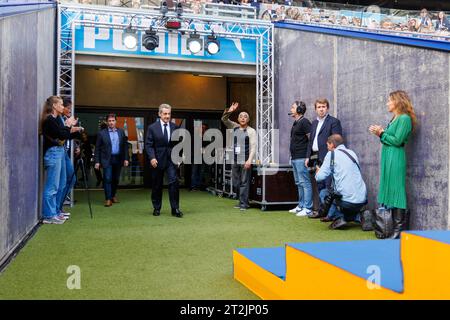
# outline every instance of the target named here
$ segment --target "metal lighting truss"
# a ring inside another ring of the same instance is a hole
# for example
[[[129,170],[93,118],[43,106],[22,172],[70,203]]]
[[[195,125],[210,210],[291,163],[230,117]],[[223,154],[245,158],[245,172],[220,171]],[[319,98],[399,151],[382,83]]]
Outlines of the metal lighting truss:
[[[200,35],[210,35],[212,30],[197,30],[196,25],[206,25],[211,27],[217,37],[232,39],[256,39],[257,113],[257,120],[256,124],[258,136],[257,157],[257,163],[267,165],[275,161],[274,146],[274,59],[273,36],[274,27],[272,23],[260,20],[187,14],[178,17],[175,12],[169,12],[163,15],[158,11],[151,10],[72,4],[59,4],[58,9],[58,32],[57,91],[58,95],[70,97],[75,106],[75,30],[77,26],[87,26],[111,29],[124,29],[130,25],[137,30],[149,30],[148,21],[151,21],[153,31],[162,32],[196,33]],[[182,28],[178,30],[170,30],[165,28],[165,21],[177,18],[182,21]],[[97,17],[99,16],[111,16],[119,18],[124,23],[113,23],[87,19],[86,17]],[[66,25],[62,25],[63,17],[65,17]],[[214,26],[221,26],[215,29]]]

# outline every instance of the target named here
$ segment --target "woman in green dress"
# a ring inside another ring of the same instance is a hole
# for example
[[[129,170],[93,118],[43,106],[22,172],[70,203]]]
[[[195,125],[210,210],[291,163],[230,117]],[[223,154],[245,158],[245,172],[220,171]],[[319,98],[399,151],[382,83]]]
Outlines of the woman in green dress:
[[[388,109],[394,116],[387,127],[385,129],[378,125],[373,125],[369,127],[369,131],[379,137],[382,144],[380,179],[380,183],[378,197],[378,202],[382,205],[388,208],[392,208],[392,212],[394,225],[394,231],[391,238],[399,238],[400,234],[403,229],[406,218],[407,201],[406,196],[406,157],[404,147],[408,140],[410,134],[417,124],[416,116],[411,101],[406,92],[402,91],[396,91],[389,94],[389,98],[387,104]]]

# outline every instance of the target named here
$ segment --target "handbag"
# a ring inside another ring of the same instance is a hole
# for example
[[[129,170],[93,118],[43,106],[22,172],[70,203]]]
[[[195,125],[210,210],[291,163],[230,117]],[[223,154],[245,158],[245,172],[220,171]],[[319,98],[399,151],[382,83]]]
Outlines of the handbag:
[[[378,239],[385,239],[391,237],[393,233],[393,224],[392,211],[391,209],[387,209],[383,207],[380,207],[374,211],[374,222],[373,226],[375,231],[375,234]]]

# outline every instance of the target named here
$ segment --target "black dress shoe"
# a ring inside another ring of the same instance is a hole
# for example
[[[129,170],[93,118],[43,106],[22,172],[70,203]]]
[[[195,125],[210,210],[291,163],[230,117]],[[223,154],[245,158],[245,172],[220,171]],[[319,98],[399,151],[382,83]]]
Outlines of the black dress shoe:
[[[313,211],[312,214],[308,215],[308,218],[315,219],[317,219],[325,217],[326,215],[325,216],[321,210],[317,210],[319,211]]]
[[[328,227],[331,229],[336,230],[340,230],[345,229],[346,225],[347,227],[347,222],[342,218],[338,218]]]
[[[183,213],[178,209],[172,209],[172,215],[176,217],[181,218],[183,215]]]
[[[160,210],[156,209],[154,209],[153,214],[155,216],[159,216],[160,214]]]

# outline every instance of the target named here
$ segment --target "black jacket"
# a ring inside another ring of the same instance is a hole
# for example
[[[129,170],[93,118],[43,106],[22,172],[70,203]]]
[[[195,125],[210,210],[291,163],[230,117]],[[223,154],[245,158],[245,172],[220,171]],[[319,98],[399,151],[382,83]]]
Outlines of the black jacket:
[[[102,167],[110,167],[110,162],[112,150],[111,140],[109,134],[109,129],[107,128],[100,131],[97,136],[96,146],[95,153],[95,163],[100,163]],[[128,148],[128,139],[122,129],[117,128],[119,139],[119,148],[120,162],[122,165],[125,160],[129,161]]]
[[[334,134],[338,134],[342,135],[342,129],[340,121],[330,115],[328,115],[325,120],[322,126],[318,136],[319,160],[323,161],[328,151],[327,146],[327,141],[328,137]],[[313,144],[319,122],[317,119],[312,122],[311,129],[311,133],[309,141],[308,151],[307,154],[307,158],[310,158],[312,151]]]
[[[165,169],[171,161],[171,154],[174,144],[175,143],[171,141],[169,142],[165,140],[161,125],[160,120],[158,120],[152,124],[148,126],[146,139],[145,144],[145,149],[150,161],[155,158],[158,162],[157,169]],[[170,134],[169,141],[177,127],[173,122],[169,122],[170,130]]]

